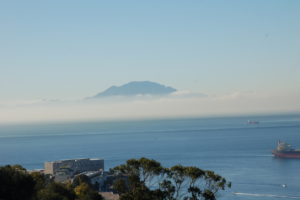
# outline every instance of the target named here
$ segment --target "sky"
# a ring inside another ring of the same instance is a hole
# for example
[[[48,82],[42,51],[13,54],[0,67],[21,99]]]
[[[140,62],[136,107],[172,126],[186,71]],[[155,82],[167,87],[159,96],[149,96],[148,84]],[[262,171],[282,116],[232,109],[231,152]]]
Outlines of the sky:
[[[17,108],[12,111],[11,105],[35,104],[31,102],[59,100],[73,102],[94,95],[113,85],[121,85],[131,81],[149,80],[173,87],[181,91],[206,94],[209,98],[205,100],[212,105],[208,112],[198,111],[195,115],[202,113],[218,113],[213,103],[216,98],[220,100],[228,97],[243,98],[250,102],[253,108],[270,103],[269,111],[291,111],[299,110],[300,90],[300,0],[264,0],[239,1],[233,0],[208,1],[200,0],[180,1],[174,0],[158,1],[95,1],[58,0],[46,1],[18,1],[1,1],[0,9],[0,107],[2,118],[6,118],[8,109],[15,114],[11,116],[11,120],[18,118],[22,119],[34,109],[28,106],[26,112]],[[189,99],[184,96],[181,107],[191,100],[196,102],[193,107],[197,107],[203,99]],[[129,108],[132,104],[127,102],[123,109]],[[229,103],[234,107],[239,100]],[[243,106],[235,112],[243,111]],[[164,113],[171,116],[177,113]],[[271,100],[280,99],[280,103]]]

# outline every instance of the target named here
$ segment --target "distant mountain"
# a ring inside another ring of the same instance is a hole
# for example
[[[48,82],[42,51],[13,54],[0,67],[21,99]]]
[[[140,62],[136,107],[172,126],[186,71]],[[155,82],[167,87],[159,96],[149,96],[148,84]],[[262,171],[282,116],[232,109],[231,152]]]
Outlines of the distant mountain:
[[[115,96],[126,96],[147,95],[166,95],[176,91],[176,89],[159,84],[154,82],[146,81],[133,81],[135,82],[130,82],[126,84],[119,86],[113,86],[102,92],[93,97],[94,98],[104,97]]]

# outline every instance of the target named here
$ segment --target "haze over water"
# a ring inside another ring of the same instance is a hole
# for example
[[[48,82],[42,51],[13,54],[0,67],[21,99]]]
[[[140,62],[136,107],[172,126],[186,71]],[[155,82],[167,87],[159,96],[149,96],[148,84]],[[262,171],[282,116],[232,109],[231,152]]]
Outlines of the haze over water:
[[[220,199],[241,199],[245,200],[260,199],[300,199],[300,183],[299,170],[300,160],[278,159],[272,157],[271,152],[279,139],[290,143],[296,147],[300,147],[300,115],[279,115],[275,116],[252,116],[216,118],[183,119],[136,121],[75,123],[47,124],[31,124],[15,126],[0,126],[0,165],[13,164],[20,164],[29,169],[43,168],[43,162],[47,161],[72,158],[99,157],[105,159],[105,170],[124,162],[128,159],[133,158],[146,157],[156,159],[166,166],[178,164],[187,165],[193,165],[205,169],[213,170],[223,176],[233,184],[232,188],[223,194]],[[248,125],[246,120],[259,120],[259,125]],[[284,183],[288,187],[281,187]]]

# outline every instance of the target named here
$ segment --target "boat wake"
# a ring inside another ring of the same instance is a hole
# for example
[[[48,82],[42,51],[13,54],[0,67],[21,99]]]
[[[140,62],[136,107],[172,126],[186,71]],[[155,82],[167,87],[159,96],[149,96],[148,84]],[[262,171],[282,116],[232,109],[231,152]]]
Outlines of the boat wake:
[[[292,199],[300,199],[300,196],[294,196],[282,195],[266,194],[262,194],[250,193],[246,193],[234,192],[233,194],[242,196],[246,196],[261,197],[270,197],[277,198]]]

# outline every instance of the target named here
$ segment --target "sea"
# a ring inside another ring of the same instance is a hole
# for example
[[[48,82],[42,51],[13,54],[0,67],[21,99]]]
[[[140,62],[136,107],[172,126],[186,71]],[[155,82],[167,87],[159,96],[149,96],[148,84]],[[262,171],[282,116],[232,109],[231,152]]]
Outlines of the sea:
[[[178,164],[199,167],[206,170],[212,170],[224,177],[232,183],[232,187],[219,194],[218,199],[225,200],[251,200],[300,199],[300,159],[281,159],[273,157],[271,152],[276,146],[278,139],[300,148],[300,114],[284,115],[274,115],[197,118],[146,120],[99,122],[81,122],[5,125],[0,125],[0,165],[15,164],[20,164],[28,169],[41,169],[45,161],[80,158],[105,158],[105,169],[107,170],[132,158],[146,157],[157,160],[167,167]],[[258,124],[247,124],[248,120],[258,121]]]

